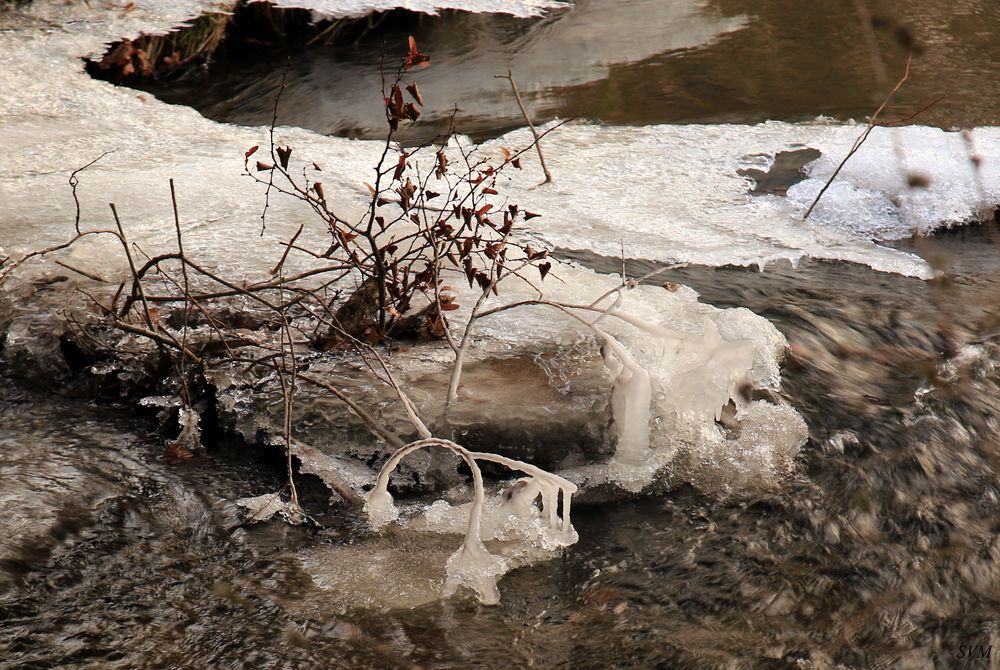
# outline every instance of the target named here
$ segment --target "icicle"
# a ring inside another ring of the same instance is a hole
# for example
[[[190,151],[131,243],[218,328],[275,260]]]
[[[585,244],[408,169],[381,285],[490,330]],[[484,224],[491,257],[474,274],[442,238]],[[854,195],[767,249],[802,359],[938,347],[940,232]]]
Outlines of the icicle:
[[[602,352],[606,364],[614,377],[611,399],[612,414],[617,430],[617,443],[614,459],[633,464],[642,462],[647,456],[650,444],[650,431],[649,424],[651,416],[652,386],[649,373],[639,365],[623,346],[614,338],[598,330],[605,342]]]

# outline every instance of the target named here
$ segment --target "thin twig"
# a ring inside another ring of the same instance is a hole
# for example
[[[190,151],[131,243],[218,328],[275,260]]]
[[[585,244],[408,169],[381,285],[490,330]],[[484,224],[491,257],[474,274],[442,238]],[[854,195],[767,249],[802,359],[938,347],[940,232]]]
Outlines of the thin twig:
[[[506,75],[495,75],[495,78],[500,78],[507,79],[510,84],[516,100],[522,114],[534,138],[534,142],[545,178],[543,183],[548,183],[552,182],[552,177],[547,167],[541,145],[539,133],[536,129],[524,104],[510,69],[509,68]]]

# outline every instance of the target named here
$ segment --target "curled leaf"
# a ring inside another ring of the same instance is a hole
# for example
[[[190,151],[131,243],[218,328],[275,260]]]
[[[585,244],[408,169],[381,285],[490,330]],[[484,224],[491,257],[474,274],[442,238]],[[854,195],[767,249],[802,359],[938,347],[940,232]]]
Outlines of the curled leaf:
[[[409,52],[404,63],[404,69],[409,69],[414,66],[423,67],[429,66],[430,62],[430,57],[425,54],[419,53],[415,40],[411,35],[408,39],[409,47]]]
[[[424,102],[418,87],[416,83],[413,83],[405,87],[410,94],[418,105],[424,106]]]

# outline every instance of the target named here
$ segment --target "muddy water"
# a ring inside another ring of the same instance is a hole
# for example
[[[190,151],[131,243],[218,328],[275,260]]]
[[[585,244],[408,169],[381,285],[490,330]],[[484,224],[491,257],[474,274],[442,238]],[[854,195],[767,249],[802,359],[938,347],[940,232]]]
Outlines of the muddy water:
[[[455,105],[457,129],[477,137],[494,136],[524,123],[505,81],[493,77],[512,69],[533,115],[538,121],[569,117],[632,125],[681,122],[758,122],[770,119],[797,121],[823,115],[841,119],[864,119],[886,92],[876,81],[872,56],[851,1],[804,5],[794,0],[688,0],[684,2],[579,0],[569,9],[551,14],[545,21],[447,12],[436,18],[403,13],[380,17],[375,27],[348,41],[316,42],[309,47],[260,46],[223,52],[206,73],[150,89],[167,101],[191,105],[213,120],[265,126],[271,122],[274,95],[286,63],[291,62],[280,120],[329,134],[379,138],[384,134],[378,71],[383,49],[402,50],[410,33],[433,59],[431,68],[414,74],[428,103],[420,124],[401,135],[411,141],[423,140],[445,130]],[[875,4],[871,10],[894,26],[877,34],[889,79],[894,83],[904,73],[905,53],[892,34],[903,25],[925,50],[885,118],[906,117],[936,101],[918,117],[919,122],[948,128],[995,124],[1000,120],[994,95],[983,89],[1000,67],[993,27],[1000,23],[1000,6],[987,0],[909,3],[892,0]]]

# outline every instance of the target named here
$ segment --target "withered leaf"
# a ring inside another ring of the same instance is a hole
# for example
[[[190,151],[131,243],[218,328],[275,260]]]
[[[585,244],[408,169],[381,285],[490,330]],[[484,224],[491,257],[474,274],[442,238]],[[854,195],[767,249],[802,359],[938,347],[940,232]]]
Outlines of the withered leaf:
[[[257,171],[268,171],[273,170],[274,166],[265,162],[257,161],[256,165]]]
[[[409,52],[404,63],[404,69],[409,69],[414,66],[423,67],[427,67],[430,62],[430,57],[425,54],[419,53],[415,40],[411,35],[408,39],[409,45]]]
[[[438,150],[436,155],[437,161],[435,170],[437,178],[442,178],[447,172],[448,160],[443,150]]]
[[[551,262],[546,262],[538,265],[539,272],[542,280],[544,280],[547,275],[551,269]]]
[[[406,161],[407,155],[406,153],[402,153],[399,158],[395,170],[393,174],[393,181],[400,180],[406,168]]]
[[[405,87],[410,94],[418,105],[424,106],[424,102],[418,87],[416,83],[413,83]]]
[[[525,210],[524,214],[524,218],[526,221],[531,219],[534,218],[541,216],[541,214],[533,213],[526,210]]]
[[[498,191],[496,189],[487,187],[488,188],[484,188],[482,192],[485,194],[494,195],[498,195]]]
[[[470,288],[472,287],[475,278],[476,272],[473,266],[471,256],[465,257],[464,270],[468,280]]]
[[[442,311],[453,311],[459,309],[460,307],[459,305],[453,302],[446,302],[442,301],[440,307]]]
[[[278,156],[280,164],[282,168],[287,169],[289,161],[290,156],[292,152],[292,147],[276,147],[276,152]]]
[[[252,155],[259,149],[259,145],[254,145],[245,152],[245,158],[249,158]]]

